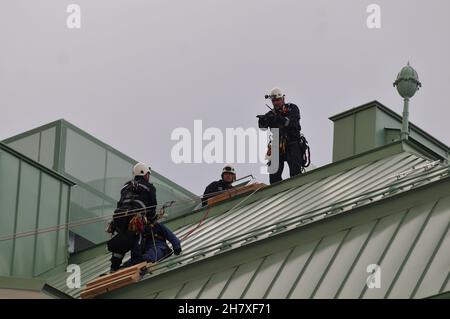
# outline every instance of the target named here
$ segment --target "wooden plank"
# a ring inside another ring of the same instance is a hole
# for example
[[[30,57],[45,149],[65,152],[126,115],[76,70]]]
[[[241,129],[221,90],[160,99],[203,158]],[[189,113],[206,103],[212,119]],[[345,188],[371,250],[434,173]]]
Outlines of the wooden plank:
[[[107,284],[95,287],[91,289],[85,291],[80,295],[83,299],[95,297],[105,293],[136,282],[139,280],[139,274],[135,273],[113,281]]]
[[[136,265],[131,266],[123,269],[121,269],[115,272],[114,273],[99,277],[91,281],[86,284],[86,287],[89,288],[93,286],[97,286],[100,283],[107,281],[109,281],[114,278],[122,277],[123,275],[132,273],[138,270],[147,265],[147,262],[143,262]]]
[[[95,282],[97,283],[87,286],[86,286],[85,290],[90,290],[94,288],[96,288],[100,286],[104,286],[116,281],[133,275],[137,273],[138,274],[139,274],[139,270],[135,270],[135,271],[122,274],[122,276],[110,278],[107,278],[106,280]]]
[[[83,291],[80,296],[83,299],[87,299],[95,297],[105,293],[128,285],[139,281],[140,277],[139,273],[135,273],[115,280],[104,285],[102,285]]]
[[[266,187],[268,185],[266,185],[262,183],[255,183],[249,185],[237,188],[227,190],[220,194],[215,196],[208,199],[207,203],[210,205],[218,203],[233,197],[239,195],[255,191],[257,189]]]
[[[96,280],[91,282],[86,285],[86,290],[88,290],[98,286],[105,285],[121,278],[126,277],[135,273],[140,274],[141,269],[146,268],[148,272],[151,269],[152,263],[142,263],[138,265],[144,264],[140,267],[139,268],[133,267],[133,271],[126,272],[119,276],[109,277],[105,276],[97,279]],[[103,280],[98,280],[98,279],[102,279]]]

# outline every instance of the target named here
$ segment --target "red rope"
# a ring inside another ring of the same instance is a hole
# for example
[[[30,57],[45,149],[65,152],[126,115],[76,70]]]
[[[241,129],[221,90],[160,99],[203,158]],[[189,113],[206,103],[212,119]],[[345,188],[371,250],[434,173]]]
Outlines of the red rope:
[[[181,241],[183,241],[188,238],[191,234],[201,226],[209,214],[211,207],[209,207],[204,215],[197,225],[184,235],[181,239]]]

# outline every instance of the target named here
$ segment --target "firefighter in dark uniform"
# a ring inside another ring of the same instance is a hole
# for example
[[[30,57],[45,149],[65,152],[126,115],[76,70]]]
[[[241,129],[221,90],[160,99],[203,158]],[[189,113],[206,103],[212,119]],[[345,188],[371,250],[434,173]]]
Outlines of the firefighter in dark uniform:
[[[207,199],[214,196],[219,194],[221,192],[233,188],[232,183],[236,180],[236,176],[235,169],[231,165],[227,165],[222,169],[221,179],[213,182],[206,187],[202,200],[202,206],[207,206]]]
[[[173,252],[176,256],[180,254],[182,250],[180,241],[174,233],[166,226],[157,222],[153,222],[144,227],[143,237],[140,241],[135,241],[134,247],[131,251],[131,258],[122,266],[126,267],[134,265],[144,261],[153,263],[169,257]],[[167,245],[167,241],[171,243],[172,249]]]
[[[304,165],[304,150],[306,141],[301,134],[300,117],[299,107],[292,103],[285,103],[285,96],[279,88],[275,88],[271,90],[270,94],[264,97],[271,100],[274,108],[270,111],[263,115],[258,115],[258,125],[260,129],[275,128],[279,129],[279,162],[278,170],[274,173],[270,174],[269,179],[271,184],[281,181],[284,167],[284,162],[287,161],[291,177],[301,174],[302,168]],[[268,153],[271,153],[270,147]]]
[[[118,270],[122,264],[122,260],[126,253],[134,247],[140,236],[140,232],[142,232],[147,221],[153,221],[155,217],[157,201],[156,198],[156,189],[149,181],[151,172],[149,167],[143,163],[139,163],[134,166],[133,171],[134,179],[126,183],[121,191],[121,197],[114,212],[113,221],[110,225],[108,232],[117,234],[109,240],[107,244],[108,250],[112,253],[111,262],[111,272]]]

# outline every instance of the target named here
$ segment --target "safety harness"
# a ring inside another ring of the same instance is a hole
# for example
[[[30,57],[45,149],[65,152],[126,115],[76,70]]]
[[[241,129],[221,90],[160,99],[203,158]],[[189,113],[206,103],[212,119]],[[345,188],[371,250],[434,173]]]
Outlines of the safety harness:
[[[301,162],[302,172],[307,167],[309,167],[311,162],[310,152],[310,148],[306,139],[304,135],[300,132],[300,148],[302,153],[302,157]],[[287,139],[287,135],[283,134],[280,138],[279,149],[280,155],[284,155],[286,152]],[[271,162],[270,160],[272,153],[272,137],[270,136],[266,154],[266,158],[268,161],[267,165],[270,166]],[[286,103],[279,115],[285,115],[289,113],[291,109],[290,107],[290,103]]]
[[[137,233],[142,233],[144,230],[144,226],[147,222],[146,217],[147,208],[144,202],[139,199],[140,194],[145,191],[150,192],[150,188],[146,185],[136,180],[132,180],[124,185],[121,191],[122,196],[118,203],[118,208],[116,212],[120,213],[120,217],[116,218],[125,218],[124,224],[128,221],[128,230]],[[106,232],[113,234],[117,229],[114,220],[107,226]],[[134,211],[137,209],[142,209],[142,211],[136,214]]]

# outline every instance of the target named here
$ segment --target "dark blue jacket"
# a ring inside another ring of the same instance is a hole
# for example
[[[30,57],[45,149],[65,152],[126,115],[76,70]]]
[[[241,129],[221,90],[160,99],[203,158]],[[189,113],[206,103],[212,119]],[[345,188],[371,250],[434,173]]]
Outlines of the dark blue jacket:
[[[114,226],[117,231],[123,232],[127,231],[129,222],[133,218],[134,214],[130,214],[129,216],[122,216],[123,212],[127,210],[143,209],[141,213],[145,212],[146,216],[149,220],[153,219],[155,215],[157,202],[156,195],[156,189],[152,184],[148,182],[141,176],[137,176],[134,180],[137,187],[132,187],[132,181],[127,182],[121,190],[121,197],[117,204],[117,208],[114,214],[120,214],[118,218],[114,218]]]
[[[286,136],[288,142],[295,141],[300,141],[300,133],[301,129],[300,120],[300,113],[299,109],[295,104],[291,103],[285,103],[285,113],[282,108],[279,110],[275,109],[266,113],[264,117],[260,118],[258,122],[259,128],[280,128],[280,136]]]
[[[221,180],[213,182],[206,187],[202,200],[202,206],[208,205],[207,204],[208,197],[209,198],[213,197],[219,194],[219,192],[233,188],[232,183],[228,183],[221,179]]]
[[[153,238],[154,237],[155,241],[155,245],[159,246],[160,245],[167,245],[166,241],[170,242],[174,250],[181,248],[181,242],[176,236],[168,227],[163,224],[156,223],[152,226],[145,226],[145,235],[148,243],[153,245]],[[152,238],[152,229],[153,231],[153,236]]]

